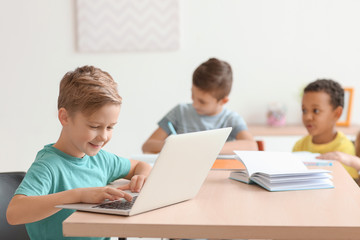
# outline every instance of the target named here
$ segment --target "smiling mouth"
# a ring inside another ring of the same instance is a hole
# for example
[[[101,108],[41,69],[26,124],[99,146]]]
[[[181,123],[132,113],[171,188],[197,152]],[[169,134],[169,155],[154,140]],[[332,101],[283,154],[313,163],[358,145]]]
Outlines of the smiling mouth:
[[[98,148],[102,147],[102,144],[98,145],[99,144],[94,144],[90,142],[89,144],[93,147]]]

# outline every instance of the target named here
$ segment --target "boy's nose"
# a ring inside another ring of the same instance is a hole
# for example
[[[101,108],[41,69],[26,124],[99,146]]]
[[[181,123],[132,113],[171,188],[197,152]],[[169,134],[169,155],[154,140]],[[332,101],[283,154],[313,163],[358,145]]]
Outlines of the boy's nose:
[[[107,140],[107,135],[106,131],[100,131],[97,137],[99,140],[103,141]]]
[[[303,117],[304,119],[308,120],[312,119],[312,114],[306,113],[308,114],[304,114]]]

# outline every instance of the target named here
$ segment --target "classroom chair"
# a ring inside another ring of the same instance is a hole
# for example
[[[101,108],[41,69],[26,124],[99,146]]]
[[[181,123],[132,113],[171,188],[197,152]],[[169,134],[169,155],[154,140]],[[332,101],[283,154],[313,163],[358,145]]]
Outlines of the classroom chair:
[[[264,151],[265,149],[265,144],[263,140],[256,140],[256,141],[258,148],[259,151]]]
[[[6,219],[6,213],[7,207],[14,193],[24,177],[26,173],[24,172],[4,172],[0,174],[0,191],[1,195],[0,202],[0,227],[1,239],[7,239],[18,240],[16,239],[26,240],[30,239],[28,235],[24,224],[20,225],[9,225]]]
[[[360,131],[356,134],[356,138],[354,142],[353,140],[354,146],[355,144],[356,156],[360,157]]]

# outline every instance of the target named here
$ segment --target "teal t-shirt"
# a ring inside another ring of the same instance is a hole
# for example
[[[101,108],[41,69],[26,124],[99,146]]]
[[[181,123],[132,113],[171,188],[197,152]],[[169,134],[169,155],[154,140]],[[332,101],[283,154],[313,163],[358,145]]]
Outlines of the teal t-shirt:
[[[111,153],[101,150],[94,156],[88,156],[86,155],[82,158],[73,157],[53,147],[53,144],[49,144],[39,151],[34,162],[29,169],[25,177],[15,193],[30,196],[35,196],[46,195],[77,188],[92,187],[102,187],[119,178],[125,177],[130,172],[130,160],[123,158]],[[74,210],[63,209],[51,216],[36,222],[26,224],[26,228],[31,239],[41,240],[62,239],[109,239],[107,238],[94,238],[64,237],[62,230],[62,222],[74,212]]]

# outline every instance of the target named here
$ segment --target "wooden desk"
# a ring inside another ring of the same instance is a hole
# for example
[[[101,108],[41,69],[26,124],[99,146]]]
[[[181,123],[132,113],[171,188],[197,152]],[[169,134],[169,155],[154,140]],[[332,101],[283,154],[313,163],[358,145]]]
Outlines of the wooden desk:
[[[306,129],[303,125],[297,124],[299,125],[288,125],[281,127],[270,127],[272,126],[257,124],[259,125],[253,124],[249,124],[248,129],[249,127],[249,132],[250,132],[255,136],[291,136],[295,135],[300,136],[304,136],[308,134],[307,130]],[[346,135],[353,135],[355,136],[360,130],[360,126],[358,125],[352,125],[348,127],[335,127],[340,131],[342,132]]]
[[[63,222],[64,236],[102,236],[168,238],[213,238],[232,239],[243,238],[272,239],[360,239],[360,189],[338,162],[331,167],[324,167],[333,171],[335,189],[331,189],[279,192],[269,192],[255,185],[249,185],[228,179],[229,171],[211,171],[196,198],[185,202],[138,215],[130,217],[125,217],[92,213],[76,212]]]

